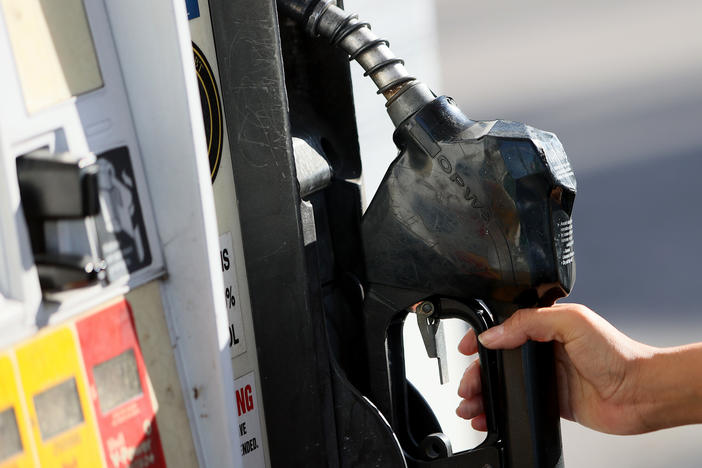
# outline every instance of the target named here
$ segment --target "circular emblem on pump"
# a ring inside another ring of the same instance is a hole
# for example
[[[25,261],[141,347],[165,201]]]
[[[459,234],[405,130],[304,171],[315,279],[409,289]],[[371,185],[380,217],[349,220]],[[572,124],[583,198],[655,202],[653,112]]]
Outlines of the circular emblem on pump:
[[[200,97],[208,151],[209,162],[211,173],[211,181],[214,182],[220,165],[222,152],[223,138],[223,119],[221,101],[213,70],[201,49],[194,43],[192,43]]]

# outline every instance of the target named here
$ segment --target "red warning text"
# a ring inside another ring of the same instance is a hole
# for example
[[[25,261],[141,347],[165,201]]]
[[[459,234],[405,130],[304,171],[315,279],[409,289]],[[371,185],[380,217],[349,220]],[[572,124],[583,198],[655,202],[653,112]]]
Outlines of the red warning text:
[[[247,385],[244,387],[236,390],[236,399],[238,416],[245,414],[249,411],[253,410],[254,408],[253,398],[251,385]]]

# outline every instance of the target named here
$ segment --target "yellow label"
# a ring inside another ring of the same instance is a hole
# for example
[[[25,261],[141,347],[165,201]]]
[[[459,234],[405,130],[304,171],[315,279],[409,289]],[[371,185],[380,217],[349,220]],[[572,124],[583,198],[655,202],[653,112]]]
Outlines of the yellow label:
[[[32,427],[32,432],[41,466],[62,468],[71,467],[99,467],[104,466],[93,412],[88,393],[74,332],[68,325],[37,337],[26,344],[17,348],[16,353],[20,376]]]
[[[0,468],[23,468],[36,466],[35,461],[34,445],[29,434],[29,423],[22,403],[17,385],[17,381],[12,362],[8,355],[0,355]]]

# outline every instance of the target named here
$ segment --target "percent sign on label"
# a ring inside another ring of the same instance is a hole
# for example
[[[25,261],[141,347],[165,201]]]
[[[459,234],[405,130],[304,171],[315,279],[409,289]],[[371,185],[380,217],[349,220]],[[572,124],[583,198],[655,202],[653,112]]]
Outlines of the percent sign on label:
[[[232,287],[230,284],[225,290],[225,302],[228,309],[230,309],[234,307],[236,303],[236,301],[235,297],[233,293]]]
[[[229,310],[235,306],[236,300],[234,295],[232,286],[231,285],[225,288],[225,302],[228,309]],[[236,335],[235,330],[234,324],[230,324],[229,326],[230,342],[229,346],[230,348],[239,343],[239,340]]]

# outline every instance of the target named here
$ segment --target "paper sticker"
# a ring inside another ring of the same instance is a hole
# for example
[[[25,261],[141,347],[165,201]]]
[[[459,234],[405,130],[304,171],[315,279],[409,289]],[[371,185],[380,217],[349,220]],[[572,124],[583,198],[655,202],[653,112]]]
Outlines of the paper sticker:
[[[20,401],[21,397],[12,363],[9,357],[5,355],[0,355],[0,468],[26,468],[35,466],[33,461],[34,455],[34,445],[31,440],[30,429],[31,425]]]
[[[200,15],[198,0],[185,0],[186,8],[188,17],[188,21],[199,17]]]
[[[229,231],[219,237],[220,251],[220,257],[224,283],[224,298],[227,307],[229,319],[229,345],[232,357],[238,356],[246,351],[246,346],[243,333],[243,324],[242,315],[239,303],[239,294],[234,263],[232,235]]]
[[[17,362],[39,460],[40,466],[62,466],[99,467],[103,465],[94,413],[89,400],[89,390],[82,371],[82,365],[73,331],[68,325],[37,337],[15,350]]]
[[[79,320],[76,324],[91,395],[108,467],[113,468],[141,467],[164,468],[166,464],[158,430],[146,369],[138,343],[131,312],[128,303],[123,300],[98,312]]]
[[[254,373],[252,372],[234,380],[235,388],[235,403],[238,419],[238,430],[243,467],[246,468],[263,468],[265,467],[260,420],[260,414],[256,394]]]
[[[97,227],[99,237],[102,241],[103,255],[106,261],[108,279],[112,281],[141,269],[151,264],[152,260],[144,218],[129,150],[125,145],[97,155],[100,168],[99,181],[100,203],[102,215],[98,219]]]

